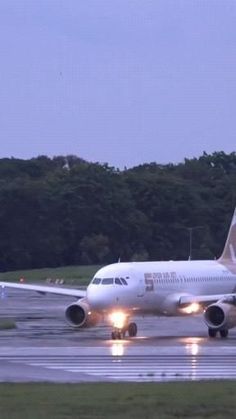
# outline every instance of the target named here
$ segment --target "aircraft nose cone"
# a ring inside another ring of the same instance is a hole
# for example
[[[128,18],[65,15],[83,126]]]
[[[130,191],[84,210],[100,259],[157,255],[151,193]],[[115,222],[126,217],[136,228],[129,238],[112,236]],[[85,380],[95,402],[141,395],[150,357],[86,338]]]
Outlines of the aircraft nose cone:
[[[119,297],[115,291],[115,294],[113,288],[107,288],[104,286],[95,285],[92,284],[88,286],[87,293],[87,299],[89,304],[92,309],[97,310],[105,310],[113,307],[119,304]]]
[[[92,309],[99,310],[99,309],[103,309],[106,307],[107,301],[107,295],[106,291],[99,286],[95,285],[89,285],[88,289],[87,290],[87,298],[88,302]]]

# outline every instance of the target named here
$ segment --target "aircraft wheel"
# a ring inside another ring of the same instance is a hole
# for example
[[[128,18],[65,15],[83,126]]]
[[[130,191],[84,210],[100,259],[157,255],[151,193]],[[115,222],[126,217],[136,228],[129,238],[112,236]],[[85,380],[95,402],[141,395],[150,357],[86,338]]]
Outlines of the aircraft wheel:
[[[227,338],[228,336],[228,329],[222,329],[221,331],[220,329],[220,334],[221,338]]]
[[[123,329],[121,332],[121,338],[124,339],[125,339],[126,331],[126,329]]]
[[[119,339],[119,341],[122,337],[122,333],[119,331],[112,331],[111,336],[112,340],[115,340]]]
[[[215,338],[217,334],[217,330],[210,328],[208,330],[208,334],[210,338]]]
[[[130,337],[135,337],[137,334],[137,327],[136,323],[133,322],[129,324],[128,327],[128,333]]]

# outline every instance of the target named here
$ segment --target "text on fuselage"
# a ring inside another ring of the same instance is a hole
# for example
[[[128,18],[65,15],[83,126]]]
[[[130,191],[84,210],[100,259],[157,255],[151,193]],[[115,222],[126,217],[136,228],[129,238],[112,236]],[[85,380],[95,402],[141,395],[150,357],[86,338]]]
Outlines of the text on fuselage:
[[[156,283],[160,283],[164,281],[168,281],[171,282],[176,280],[177,276],[176,272],[154,272],[152,273],[144,273],[144,278],[146,286],[146,290],[147,292],[152,291],[154,291],[154,284]]]

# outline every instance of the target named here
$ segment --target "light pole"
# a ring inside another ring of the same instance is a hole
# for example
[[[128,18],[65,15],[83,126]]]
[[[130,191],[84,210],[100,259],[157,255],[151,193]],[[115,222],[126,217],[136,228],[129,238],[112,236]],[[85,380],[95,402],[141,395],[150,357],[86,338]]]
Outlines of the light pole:
[[[193,231],[197,229],[203,228],[203,226],[194,226],[192,227],[186,227],[186,228],[189,232],[189,255],[188,259],[189,261],[192,260],[192,245]]]

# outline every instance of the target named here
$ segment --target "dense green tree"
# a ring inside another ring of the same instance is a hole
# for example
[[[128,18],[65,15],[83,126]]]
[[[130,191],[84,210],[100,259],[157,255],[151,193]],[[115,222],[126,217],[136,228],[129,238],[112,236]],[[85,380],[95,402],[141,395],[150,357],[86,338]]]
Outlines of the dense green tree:
[[[51,159],[45,155],[28,160],[12,159],[0,159],[0,270],[5,270],[88,263],[107,263],[122,260],[154,260],[187,259],[189,255],[189,241],[191,228],[193,241],[192,252],[193,258],[214,258],[220,255],[234,207],[236,203],[236,153],[227,154],[220,152],[210,155],[204,153],[200,158],[186,159],[183,163],[163,165],[153,163],[141,165],[128,170],[120,171],[105,164],[90,163],[76,156],[58,156]]]

